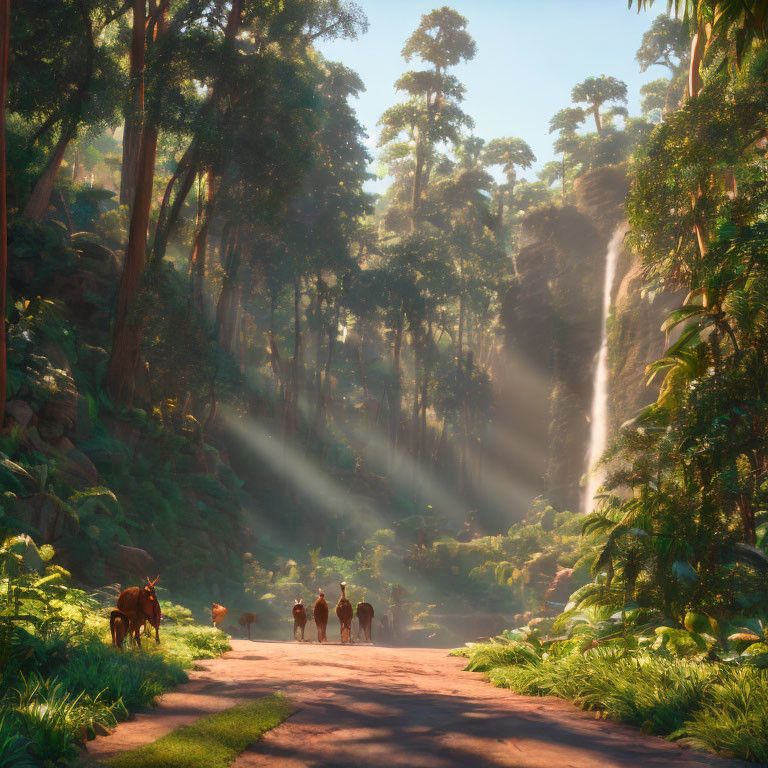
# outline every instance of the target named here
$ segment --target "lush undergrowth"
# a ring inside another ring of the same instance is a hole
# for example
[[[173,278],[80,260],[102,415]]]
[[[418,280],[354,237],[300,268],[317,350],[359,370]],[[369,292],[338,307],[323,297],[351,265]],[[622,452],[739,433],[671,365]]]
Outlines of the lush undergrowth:
[[[216,629],[187,624],[163,625],[160,645],[146,637],[140,649],[115,650],[109,645],[108,617],[111,606],[105,596],[93,595],[68,586],[66,571],[49,565],[42,574],[31,565],[51,559],[51,548],[36,548],[30,540],[19,537],[6,540],[0,551],[0,768],[65,765],[77,758],[82,742],[110,729],[136,711],[151,706],[162,693],[186,680],[186,671],[195,659],[215,657],[229,648],[227,637]]]
[[[112,768],[226,768],[241,752],[291,715],[294,709],[287,700],[279,696],[271,696],[254,700],[219,713],[201,718],[191,725],[181,727],[152,743],[130,752],[120,754],[106,763]]]
[[[320,550],[311,551],[307,561],[283,560],[271,571],[257,563],[250,564],[250,588],[260,620],[257,631],[262,634],[272,629],[273,637],[290,638],[292,623],[290,609],[294,600],[301,597],[306,605],[312,605],[319,587],[325,589],[329,599],[335,601],[339,582],[346,580],[351,601],[365,600],[373,604],[378,619],[387,618],[386,626],[374,623],[374,640],[443,645],[495,635],[516,618],[520,624],[541,612],[544,599],[564,606],[572,589],[589,581],[589,566],[582,547],[580,517],[570,512],[556,513],[548,504],[536,501],[525,520],[512,526],[505,534],[473,537],[470,530],[465,541],[458,541],[432,519],[417,516],[395,530],[380,530],[365,542],[358,553],[342,552],[347,556],[322,556]],[[564,577],[553,590],[559,573]],[[469,631],[467,616],[473,616]]]
[[[570,636],[540,640],[535,633],[509,632],[488,644],[471,644],[452,653],[468,659],[467,670],[485,673],[492,684],[526,695],[555,696],[573,701],[579,707],[601,713],[604,718],[635,725],[644,731],[693,746],[755,762],[768,762],[768,647],[750,626],[718,640],[708,634],[662,626],[644,631],[631,629],[621,636],[610,638],[605,629],[606,621],[596,621],[593,610],[591,624],[583,619],[571,625]],[[559,619],[554,629],[562,629],[568,619]]]

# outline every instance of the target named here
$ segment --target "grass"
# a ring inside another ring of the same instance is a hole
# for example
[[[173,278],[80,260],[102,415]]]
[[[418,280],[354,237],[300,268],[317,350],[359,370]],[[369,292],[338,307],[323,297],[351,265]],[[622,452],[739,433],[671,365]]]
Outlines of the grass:
[[[162,694],[187,680],[186,670],[192,668],[195,659],[214,658],[229,649],[228,637],[220,631],[201,626],[170,626],[161,632],[161,645],[147,639],[139,650],[127,646],[125,651],[116,651],[106,641],[104,616],[94,615],[79,623],[81,631],[66,632],[66,628],[42,637],[19,629],[11,642],[6,673],[0,682],[0,768],[21,768],[26,765],[67,765],[76,759],[82,742],[110,729],[134,712],[150,708]]]
[[[671,658],[648,650],[631,651],[607,647],[585,653],[536,654],[512,645],[481,644],[468,648],[468,671],[483,671],[493,685],[510,689],[522,695],[545,696],[550,695],[573,701],[579,707],[601,713],[605,718],[634,725],[646,732],[718,753],[760,763],[768,763],[768,670],[749,664]]]
[[[181,727],[152,743],[136,750],[118,755],[105,764],[111,768],[226,768],[251,744],[257,741],[268,731],[280,724],[295,711],[292,705],[283,697],[276,695],[258,699],[200,719],[191,725]]]

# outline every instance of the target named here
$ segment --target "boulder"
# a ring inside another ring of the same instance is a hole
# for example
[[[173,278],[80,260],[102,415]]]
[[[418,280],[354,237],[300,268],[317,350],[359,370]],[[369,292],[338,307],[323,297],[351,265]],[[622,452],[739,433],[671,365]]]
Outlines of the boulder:
[[[117,544],[114,548],[113,553],[113,565],[119,570],[140,578],[142,580],[156,570],[156,566],[154,558],[147,552],[144,549]]]
[[[45,404],[39,414],[39,432],[41,437],[48,442],[53,442],[72,431],[77,419],[79,394],[73,385],[69,387],[58,389]]]
[[[62,472],[84,483],[88,486],[94,486],[98,484],[98,472],[93,462],[66,437],[61,437],[54,445],[55,449],[61,453],[63,461],[60,467]]]
[[[35,417],[35,413],[31,407],[27,402],[20,400],[11,400],[6,403],[6,415],[14,420],[17,425],[25,429],[34,422]]]
[[[31,511],[31,526],[39,531],[39,541],[43,544],[52,544],[63,535],[66,513],[59,499],[47,493],[37,493],[27,501]]]

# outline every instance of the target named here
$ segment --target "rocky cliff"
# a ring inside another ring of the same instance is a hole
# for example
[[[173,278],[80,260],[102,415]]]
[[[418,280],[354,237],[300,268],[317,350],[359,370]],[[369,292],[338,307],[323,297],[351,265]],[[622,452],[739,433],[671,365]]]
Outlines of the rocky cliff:
[[[576,182],[572,205],[546,207],[532,212],[524,220],[517,265],[519,281],[506,298],[503,310],[508,368],[503,385],[504,427],[530,445],[530,455],[542,457],[535,466],[512,467],[511,472],[525,473],[530,486],[531,472],[536,472],[535,488],[559,508],[579,509],[582,492],[580,485],[587,461],[596,355],[599,348],[606,249],[614,230],[623,222],[625,197],[629,187],[626,165],[598,169],[584,175]],[[614,287],[614,307],[609,321],[610,411],[612,432],[655,396],[645,385],[644,368],[663,353],[664,337],[659,328],[670,309],[680,302],[678,296],[644,294],[642,269],[627,248],[623,250]]]

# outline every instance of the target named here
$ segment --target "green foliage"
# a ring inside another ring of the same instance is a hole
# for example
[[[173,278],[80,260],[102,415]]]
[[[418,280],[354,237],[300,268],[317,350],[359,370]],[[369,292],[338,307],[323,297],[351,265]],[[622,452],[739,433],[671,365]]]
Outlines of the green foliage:
[[[768,746],[765,735],[768,725],[768,713],[765,702],[768,696],[768,675],[764,669],[756,673],[752,668],[743,668],[732,672],[729,676],[711,686],[699,712],[684,728],[685,740],[692,745],[727,754],[732,754],[757,763],[765,763],[768,758]]]
[[[572,630],[568,639],[547,640],[542,644],[536,636],[508,632],[491,644],[471,644],[453,653],[468,658],[467,670],[485,672],[492,683],[524,695],[555,696],[571,700],[581,708],[598,712],[605,718],[635,725],[648,732],[753,761],[763,761],[768,743],[764,726],[768,711],[764,696],[768,678],[766,670],[737,659],[727,663],[712,663],[701,656],[695,661],[671,655],[669,646],[650,649],[647,636],[631,634],[597,643],[582,643],[583,635]]]
[[[108,644],[108,608],[102,608],[96,597],[68,586],[66,572],[56,566],[48,566],[43,577],[34,569],[55,555],[51,546],[38,547],[27,537],[7,538],[0,550],[0,731],[0,765],[9,764],[66,764],[78,755],[80,743],[110,729],[137,710],[151,706],[161,694],[187,679],[185,671],[195,659],[216,657],[229,648],[227,636],[215,629],[184,624],[164,631],[163,646],[145,645],[142,650],[117,651]],[[186,618],[187,610],[175,605],[176,613]]]
[[[617,607],[658,608],[672,620],[664,641],[694,655],[708,633],[722,644],[721,625],[742,615],[759,616],[766,600],[765,581],[768,559],[757,533],[760,509],[764,507],[766,487],[759,469],[765,449],[764,339],[764,265],[756,255],[764,238],[765,190],[760,178],[765,154],[750,137],[767,126],[766,51],[758,50],[748,57],[737,75],[713,70],[700,94],[657,127],[635,161],[636,178],[628,204],[633,242],[643,259],[652,291],[664,287],[689,291],[685,303],[671,314],[660,330],[671,336],[664,357],[647,368],[649,383],[663,377],[658,400],[625,425],[605,459],[611,471],[595,512],[585,522],[585,533],[603,542],[592,568],[597,579],[588,599]],[[685,623],[688,629],[701,626],[702,635],[677,629]]]

